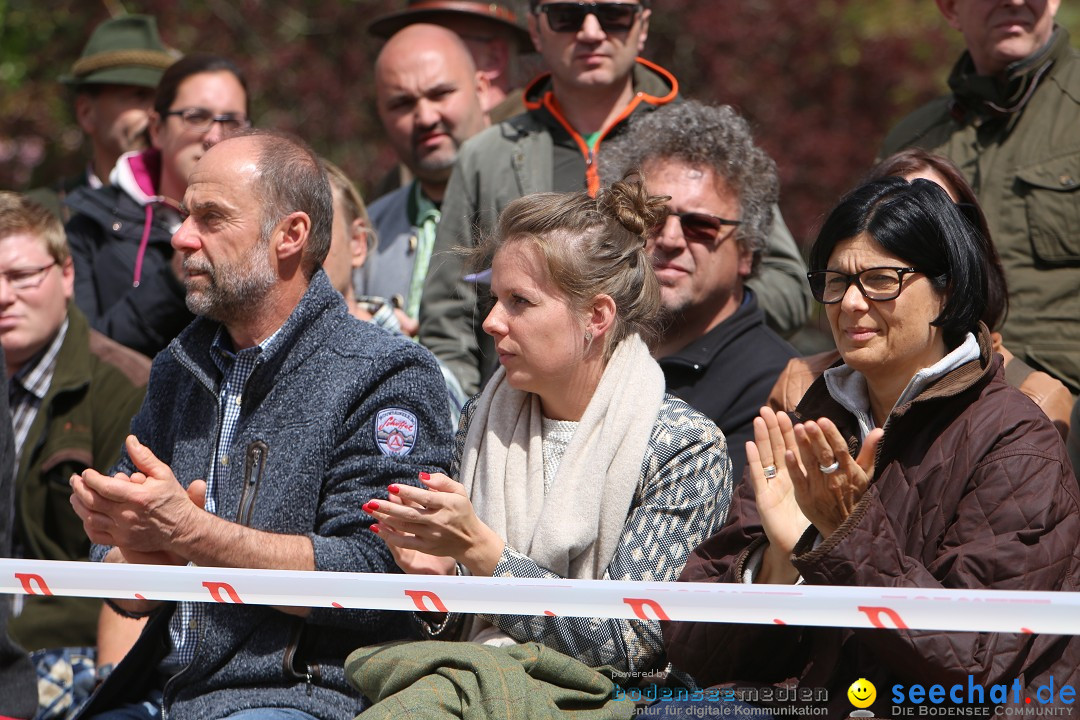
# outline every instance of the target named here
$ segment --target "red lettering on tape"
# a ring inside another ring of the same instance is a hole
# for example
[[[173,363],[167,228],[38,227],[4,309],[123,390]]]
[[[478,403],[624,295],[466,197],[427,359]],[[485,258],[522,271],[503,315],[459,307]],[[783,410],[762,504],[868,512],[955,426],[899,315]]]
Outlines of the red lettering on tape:
[[[44,579],[41,575],[30,573],[14,573],[15,577],[20,581],[24,591],[28,595],[38,595],[53,596],[52,592],[48,587]],[[38,591],[34,590],[33,583],[37,583]]]
[[[670,619],[661,606],[655,601],[650,599],[632,598],[624,598],[623,601],[630,606],[636,616],[642,620],[653,620],[644,613],[644,607],[650,608],[656,616],[657,620],[669,621]]]
[[[435,592],[423,590],[404,590],[405,594],[412,599],[416,607],[419,611],[432,612],[440,612],[445,613],[449,611]],[[424,600],[430,600],[433,608],[425,607]]]
[[[887,607],[867,606],[858,606],[858,610],[864,612],[874,627],[886,629],[890,627],[882,623],[881,616],[885,615],[894,623],[893,628],[898,629],[908,629],[908,627],[903,621],[897,612],[892,609]]]
[[[233,587],[229,584],[224,582],[204,581],[202,584],[208,589],[214,601],[220,603],[225,603],[244,604]],[[229,596],[230,600],[225,600],[221,594],[222,589]]]

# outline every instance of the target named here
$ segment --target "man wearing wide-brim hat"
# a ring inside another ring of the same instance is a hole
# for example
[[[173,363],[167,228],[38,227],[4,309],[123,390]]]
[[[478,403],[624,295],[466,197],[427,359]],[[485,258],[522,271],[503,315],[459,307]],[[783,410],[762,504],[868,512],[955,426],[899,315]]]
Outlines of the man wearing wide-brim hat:
[[[146,132],[155,89],[164,71],[176,59],[164,46],[159,36],[155,18],[144,15],[125,15],[102,22],[92,33],[80,57],[73,65],[70,73],[61,77],[60,81],[75,91],[74,109],[77,122],[90,141],[91,149],[89,164],[84,175],[65,184],[65,189],[84,184],[96,187],[109,183],[109,174],[122,153],[146,147]]]
[[[478,71],[487,77],[489,86],[481,100],[482,107],[494,123],[525,111],[520,91],[513,91],[512,65],[515,55],[532,51],[532,44],[527,31],[514,11],[504,3],[469,0],[409,0],[405,9],[378,17],[368,25],[368,32],[375,37],[387,39],[406,26],[415,23],[429,23],[443,26],[459,35],[468,47]]]

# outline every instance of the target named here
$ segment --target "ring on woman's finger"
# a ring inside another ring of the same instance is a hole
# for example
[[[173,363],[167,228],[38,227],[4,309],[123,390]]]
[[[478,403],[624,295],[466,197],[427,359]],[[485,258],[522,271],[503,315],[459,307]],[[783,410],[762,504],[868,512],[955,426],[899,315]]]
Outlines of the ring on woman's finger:
[[[828,466],[819,464],[820,471],[824,474],[831,474],[837,471],[839,467],[839,460],[834,460],[834,462]]]
[[[777,467],[774,465],[768,465],[763,467],[763,471],[765,479],[770,480],[776,477],[777,473]]]

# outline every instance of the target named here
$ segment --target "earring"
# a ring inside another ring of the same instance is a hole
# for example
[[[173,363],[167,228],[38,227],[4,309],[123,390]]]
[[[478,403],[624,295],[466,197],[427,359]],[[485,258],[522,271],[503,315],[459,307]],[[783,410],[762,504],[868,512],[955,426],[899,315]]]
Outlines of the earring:
[[[586,345],[591,344],[593,337],[592,333],[588,331],[586,331],[584,337]]]

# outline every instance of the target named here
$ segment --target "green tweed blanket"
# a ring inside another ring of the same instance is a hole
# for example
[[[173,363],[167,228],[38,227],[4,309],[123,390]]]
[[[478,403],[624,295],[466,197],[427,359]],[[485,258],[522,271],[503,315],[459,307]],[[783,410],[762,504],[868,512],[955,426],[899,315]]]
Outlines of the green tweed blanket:
[[[353,651],[344,663],[348,681],[375,704],[363,713],[362,720],[433,720],[444,717],[465,720],[549,720],[572,718],[576,720],[627,720],[633,716],[634,702],[612,699],[614,685],[608,677],[573,658],[534,642],[500,648],[463,642],[426,641],[367,647]]]

